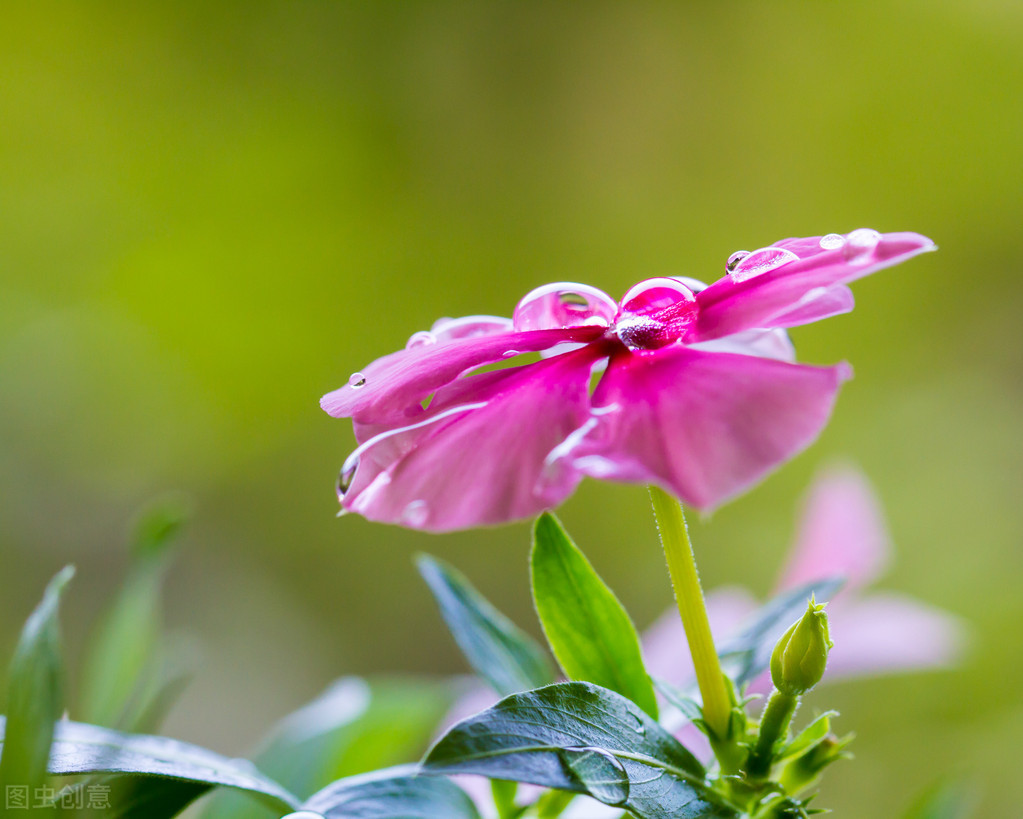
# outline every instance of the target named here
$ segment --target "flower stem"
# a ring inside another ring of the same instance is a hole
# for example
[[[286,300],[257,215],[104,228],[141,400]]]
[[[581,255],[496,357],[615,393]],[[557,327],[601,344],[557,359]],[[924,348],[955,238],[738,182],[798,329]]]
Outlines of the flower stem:
[[[660,536],[690,650],[703,703],[703,716],[708,727],[722,740],[727,737],[731,705],[711,631],[694,555],[681,504],[660,488],[650,485],[649,491]]]
[[[785,735],[794,713],[799,703],[799,697],[787,694],[775,689],[769,699],[760,722],[758,740],[750,756],[747,767],[747,774],[753,778],[766,777],[770,770],[776,743]]]

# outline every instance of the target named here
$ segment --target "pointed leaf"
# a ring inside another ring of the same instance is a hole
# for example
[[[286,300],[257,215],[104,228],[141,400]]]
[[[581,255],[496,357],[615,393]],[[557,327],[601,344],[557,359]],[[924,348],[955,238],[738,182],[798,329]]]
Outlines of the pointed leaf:
[[[74,574],[74,568],[68,565],[50,581],[39,604],[26,621],[11,664],[7,705],[6,737],[0,762],[0,783],[25,787],[31,790],[46,781],[47,764],[54,728],[64,709],[63,668],[58,617],[59,603],[63,590]]]
[[[57,816],[82,817],[102,812],[103,819],[169,819],[176,816],[193,801],[213,787],[206,783],[175,779],[129,775],[113,775],[101,777],[77,784],[58,795],[57,804],[54,809]]]
[[[839,714],[835,711],[827,711],[817,717],[779,751],[775,756],[775,760],[779,761],[798,756],[816,745],[827,736],[830,730],[830,718]]]
[[[771,655],[776,644],[789,626],[805,612],[807,601],[813,593],[818,600],[828,600],[845,582],[840,578],[830,578],[804,584],[774,598],[758,610],[745,622],[736,635],[718,646],[723,669],[738,686],[748,683],[768,668]]]
[[[422,555],[416,559],[420,572],[432,591],[445,621],[471,667],[502,696],[546,685],[555,679],[555,674],[542,649],[535,641],[489,603],[460,572],[432,556]]]
[[[734,817],[736,813],[717,804],[712,793],[704,784],[704,770],[696,758],[635,704],[616,693],[586,682],[567,682],[508,697],[491,708],[457,724],[432,748],[423,763],[424,772],[442,774],[474,774],[535,784],[588,795],[610,805],[626,809],[642,819],[694,819],[698,817]]]
[[[644,667],[638,634],[623,606],[599,576],[553,515],[545,513],[536,520],[531,566],[534,601],[549,643],[559,663],[569,678],[588,681],[617,692],[636,703],[652,717],[657,718],[657,702],[652,682]]]
[[[904,819],[965,819],[974,815],[979,800],[976,786],[968,781],[948,779],[940,782],[927,789],[914,803],[904,816]]]
[[[447,779],[416,776],[416,766],[403,766],[340,780],[317,793],[306,802],[302,809],[318,812],[328,819],[397,819],[402,816],[411,819],[480,819],[477,809],[465,792]]]

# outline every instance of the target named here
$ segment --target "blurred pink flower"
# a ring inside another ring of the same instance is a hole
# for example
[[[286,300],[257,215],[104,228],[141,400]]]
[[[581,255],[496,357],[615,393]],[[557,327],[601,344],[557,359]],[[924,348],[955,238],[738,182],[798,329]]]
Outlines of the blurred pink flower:
[[[929,239],[914,233],[885,234],[863,228],[849,234],[786,240],[754,252],[732,254],[726,276],[708,287],[692,279],[654,278],[636,285],[618,303],[596,288],[567,282],[535,289],[520,301],[511,319],[483,316],[441,320],[428,332],[414,333],[405,349],[375,361],[320,402],[329,415],[353,418],[358,445],[341,470],[339,493],[342,508],[371,518],[435,532],[498,523],[533,515],[564,500],[584,476],[660,485],[696,507],[710,508],[735,495],[811,443],[827,421],[840,384],[849,376],[848,366],[819,367],[796,364],[784,329],[851,310],[854,301],[846,283],[935,247]],[[475,373],[476,369],[509,361],[525,353],[541,353],[540,361]]]

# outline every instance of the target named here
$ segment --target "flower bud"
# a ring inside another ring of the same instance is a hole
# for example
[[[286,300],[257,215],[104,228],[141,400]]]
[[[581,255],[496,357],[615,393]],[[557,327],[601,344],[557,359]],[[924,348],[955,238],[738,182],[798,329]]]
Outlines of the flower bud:
[[[825,604],[817,604],[812,596],[807,610],[801,619],[790,627],[776,645],[772,655],[770,667],[773,684],[780,691],[791,696],[800,696],[817,684],[823,676],[829,651],[833,644],[829,638],[827,615],[824,610]]]

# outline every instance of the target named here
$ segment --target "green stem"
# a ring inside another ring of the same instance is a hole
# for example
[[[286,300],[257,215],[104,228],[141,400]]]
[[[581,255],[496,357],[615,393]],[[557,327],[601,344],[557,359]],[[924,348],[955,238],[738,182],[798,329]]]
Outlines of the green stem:
[[[758,739],[749,759],[747,771],[751,778],[759,778],[766,777],[773,761],[775,743],[786,734],[790,722],[799,703],[799,698],[775,689],[769,699],[760,722]]]
[[[703,703],[703,717],[709,728],[720,739],[727,738],[731,704],[713,639],[694,555],[681,505],[678,501],[656,486],[650,486],[649,491],[679,610],[688,642]]]

